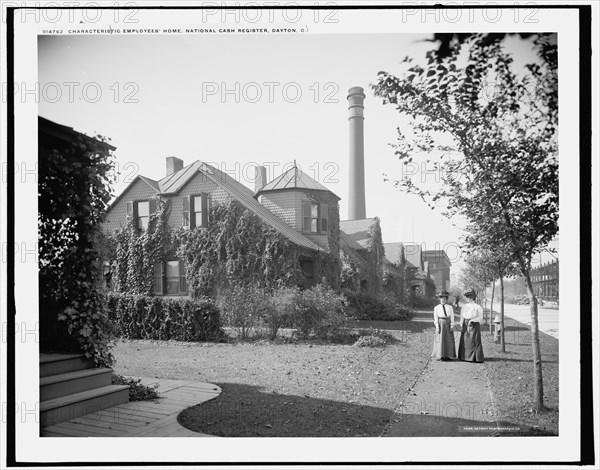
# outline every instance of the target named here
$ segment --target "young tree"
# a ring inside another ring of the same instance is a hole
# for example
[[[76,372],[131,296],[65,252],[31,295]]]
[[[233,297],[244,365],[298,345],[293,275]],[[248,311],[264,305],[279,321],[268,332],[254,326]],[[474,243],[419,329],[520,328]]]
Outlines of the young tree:
[[[539,34],[533,42],[540,60],[527,65],[518,75],[513,69],[512,60],[500,41],[490,41],[485,35],[475,34],[461,41],[452,42],[447,56],[441,59],[434,50],[427,53],[428,64],[424,67],[416,64],[409,58],[405,59],[406,71],[398,77],[381,71],[373,90],[385,103],[393,104],[401,114],[412,119],[411,133],[400,133],[394,154],[407,163],[418,157],[431,168],[440,168],[440,159],[444,164],[441,189],[436,191],[419,186],[409,179],[394,181],[395,186],[420,194],[430,205],[445,201],[448,215],[461,215],[492,237],[496,235],[507,245],[527,283],[531,309],[534,376],[534,408],[543,409],[542,363],[539,343],[537,303],[530,274],[532,258],[558,233],[557,58],[556,36]]]

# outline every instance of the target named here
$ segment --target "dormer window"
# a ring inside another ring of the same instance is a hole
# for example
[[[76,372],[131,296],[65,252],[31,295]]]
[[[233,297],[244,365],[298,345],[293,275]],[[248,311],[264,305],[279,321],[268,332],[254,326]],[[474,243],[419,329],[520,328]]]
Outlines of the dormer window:
[[[309,233],[327,233],[329,230],[329,223],[328,204],[321,204],[305,201],[303,204],[303,231]]]
[[[144,231],[148,229],[150,219],[150,215],[156,212],[156,199],[149,199],[151,200],[135,201],[129,201],[127,204],[127,216],[134,219],[136,227]]]
[[[210,221],[209,218],[209,211],[211,204],[211,199],[210,195],[206,193],[199,194],[201,195],[187,196],[183,197],[183,215],[182,224],[184,228],[207,227]]]

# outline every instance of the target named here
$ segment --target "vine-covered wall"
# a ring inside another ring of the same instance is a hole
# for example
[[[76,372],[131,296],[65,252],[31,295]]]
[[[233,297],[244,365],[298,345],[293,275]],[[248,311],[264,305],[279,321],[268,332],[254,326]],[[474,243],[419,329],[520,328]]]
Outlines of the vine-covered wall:
[[[383,264],[384,250],[379,220],[376,216],[367,231],[369,237],[365,249],[361,250],[355,250],[347,246],[342,246],[341,254],[342,270],[342,287],[347,289],[368,291],[374,294],[378,294],[382,292],[383,273]]]
[[[302,251],[282,234],[266,224],[254,213],[235,200],[213,206],[210,210],[210,225],[206,228],[198,227],[191,230],[169,227],[170,200],[158,198],[156,211],[150,218],[149,228],[145,231],[139,229],[130,217],[122,228],[109,235],[105,234],[103,238],[103,255],[111,261],[114,291],[122,293],[152,295],[154,282],[154,266],[156,262],[177,258],[185,262],[185,274],[188,294],[195,299],[204,296],[215,297],[222,289],[234,284],[254,284],[267,288],[279,285],[303,285],[303,277],[299,262],[299,254],[312,256],[321,272],[330,277],[328,269],[329,263],[327,256],[320,257],[306,250]]]

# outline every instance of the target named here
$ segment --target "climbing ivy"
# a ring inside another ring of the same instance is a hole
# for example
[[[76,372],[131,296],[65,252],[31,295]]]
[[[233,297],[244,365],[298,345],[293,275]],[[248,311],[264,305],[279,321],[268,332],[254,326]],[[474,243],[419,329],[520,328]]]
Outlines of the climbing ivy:
[[[194,298],[203,296],[214,297],[222,290],[233,284],[251,284],[268,288],[278,285],[293,285],[299,283],[302,275],[298,263],[298,248],[283,235],[265,223],[254,213],[247,209],[237,201],[233,200],[227,203],[213,207],[210,212],[210,223],[208,228],[198,228],[182,233],[182,242],[177,252],[179,258],[185,260],[188,291],[189,295]]]
[[[209,228],[199,227],[189,230],[181,228],[170,228],[167,223],[170,206],[167,199],[158,198],[156,212],[150,217],[148,230],[140,230],[133,219],[128,219],[125,225],[111,235],[106,235],[104,242],[105,252],[111,261],[115,292],[143,295],[153,295],[154,263],[177,257],[185,262],[188,293],[192,298],[215,297],[219,291],[234,283],[251,284],[268,288],[278,285],[297,285],[302,277],[298,262],[298,248],[283,235],[265,223],[255,214],[236,201],[216,205],[210,209]]]
[[[181,241],[178,231],[170,228],[167,223],[170,206],[168,199],[158,197],[156,203],[156,211],[150,215],[148,226],[146,230],[140,229],[133,218],[129,216],[123,227],[110,235],[105,235],[103,242],[106,259],[111,261],[113,275],[114,289],[117,292],[142,295],[152,295],[154,279],[154,263],[175,257],[176,250]]]
[[[112,149],[103,136],[90,137],[72,132],[72,142],[61,140],[44,131],[41,122],[39,137],[39,174],[38,197],[40,316],[41,348],[45,350],[70,351],[81,351],[98,366],[110,365],[113,361],[111,327],[106,310],[104,294],[99,287],[98,254],[95,242],[100,224],[104,218],[108,202],[112,195],[110,187],[114,179]]]

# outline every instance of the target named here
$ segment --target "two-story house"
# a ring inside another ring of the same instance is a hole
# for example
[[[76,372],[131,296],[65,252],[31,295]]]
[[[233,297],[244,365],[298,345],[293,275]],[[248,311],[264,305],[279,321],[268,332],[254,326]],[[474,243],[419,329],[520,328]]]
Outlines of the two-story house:
[[[201,161],[184,166],[183,160],[170,156],[166,160],[166,176],[158,180],[138,175],[110,205],[104,227],[104,231],[111,232],[123,226],[129,217],[133,218],[140,229],[146,230],[151,215],[156,210],[158,197],[165,198],[170,206],[168,214],[168,225],[173,228],[193,229],[197,227],[206,227],[211,223],[209,214],[212,205],[221,204],[234,199],[258,216],[262,221],[284,236],[297,247],[299,264],[304,276],[303,288],[321,282],[321,274],[326,273],[326,280],[332,287],[339,288],[339,197],[304,173],[296,165],[266,185],[266,169],[258,166],[255,190],[253,191],[226,173]],[[177,259],[171,259],[155,265],[154,295],[185,295],[187,291],[184,263]],[[327,269],[322,269],[324,263],[328,264]]]

